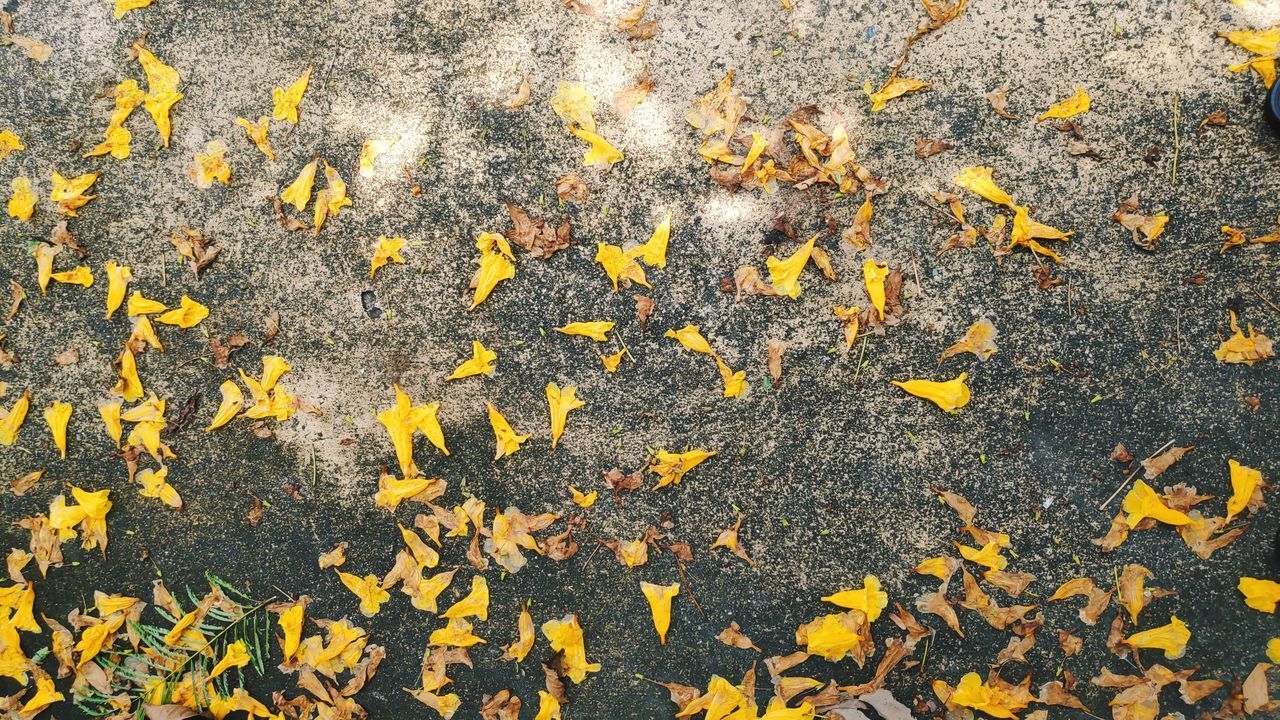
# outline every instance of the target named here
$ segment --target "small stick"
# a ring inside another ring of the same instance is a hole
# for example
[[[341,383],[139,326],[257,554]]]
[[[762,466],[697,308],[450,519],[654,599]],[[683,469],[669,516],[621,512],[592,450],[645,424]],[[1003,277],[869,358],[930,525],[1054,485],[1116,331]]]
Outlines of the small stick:
[[[1273,310],[1280,313],[1280,307],[1260,293],[1257,289],[1250,285],[1246,285],[1255,295]]]
[[[677,567],[682,581],[685,585],[691,600],[695,607],[704,618],[706,618],[706,613],[694,594],[691,586],[688,582],[685,570],[683,563],[677,563]]]
[[[1107,500],[1098,507],[1100,511],[1105,509],[1133,479],[1143,467],[1142,463],[1139,463],[1138,467],[1134,469],[1124,481],[1112,494]],[[1143,460],[1145,462],[1154,458],[1174,444],[1175,440],[1169,440],[1166,444]]]
[[[1175,93],[1173,104],[1173,114],[1172,125],[1174,140],[1174,150],[1172,162],[1171,185],[1176,185],[1178,161],[1180,148],[1179,125],[1179,96]]]

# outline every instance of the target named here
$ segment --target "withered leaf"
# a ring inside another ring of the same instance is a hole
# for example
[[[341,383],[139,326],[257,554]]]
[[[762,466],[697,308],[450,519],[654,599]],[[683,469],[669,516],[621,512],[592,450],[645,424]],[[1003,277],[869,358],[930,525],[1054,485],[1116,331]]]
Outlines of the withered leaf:
[[[570,173],[556,182],[556,192],[560,200],[565,201],[571,201],[580,205],[586,201],[589,195],[589,188],[584,180],[575,173]]]
[[[771,339],[767,343],[767,367],[774,386],[776,387],[780,379],[782,372],[782,363],[786,345],[781,340]]]
[[[1197,134],[1200,135],[1206,133],[1208,127],[1222,127],[1228,125],[1228,116],[1225,110],[1219,109],[1212,112],[1201,121],[1197,128]]]
[[[511,110],[518,109],[528,103],[531,93],[531,88],[528,73],[524,73],[520,84],[515,92],[504,102],[498,105],[499,107]]]
[[[1126,464],[1133,461],[1134,457],[1123,444],[1118,443],[1112,451],[1109,458],[1114,462],[1122,464]]]
[[[736,621],[732,621],[728,627],[726,628],[717,636],[717,640],[730,647],[742,649],[752,649],[758,653],[762,650],[754,644],[751,639],[741,632],[741,628]]]
[[[262,344],[267,345],[272,343],[280,331],[280,327],[281,317],[279,311],[273,311],[265,317]]]
[[[558,227],[553,226],[545,221],[532,218],[521,209],[508,202],[506,208],[514,227],[503,234],[517,245],[527,250],[534,256],[546,260],[556,252],[567,248],[571,242],[569,219],[564,217]]]
[[[304,223],[294,218],[288,216],[284,213],[282,201],[277,196],[268,196],[268,199],[272,202],[274,215],[278,222],[284,230],[292,232],[299,231],[305,231],[310,228]]]
[[[987,94],[985,97],[989,102],[997,115],[1007,120],[1014,121],[1018,120],[1018,116],[1012,114],[1007,111],[1007,102],[1006,89],[1002,87]]]
[[[634,298],[637,317],[642,329],[642,333],[646,331],[649,318],[655,308],[655,302],[651,297],[640,294],[634,294]]]
[[[54,357],[53,361],[56,365],[63,366],[72,365],[78,363],[80,359],[80,354],[77,348],[71,347],[65,350]]]
[[[1058,630],[1058,637],[1059,644],[1065,656],[1070,657],[1075,655],[1083,649],[1083,640],[1072,632],[1062,630]]]
[[[938,139],[918,138],[915,143],[915,154],[917,158],[925,159],[939,154],[955,147],[953,143],[948,142]]]
[[[1148,480],[1154,479],[1164,473],[1187,453],[1193,450],[1195,446],[1173,447],[1157,456],[1145,459],[1141,463],[1144,469],[1144,477]]]
[[[932,487],[931,490],[946,504],[954,511],[966,525],[971,525],[976,518],[977,510],[968,500],[959,494],[943,490],[937,487]]]
[[[10,278],[9,282],[11,293],[11,304],[5,319],[7,321],[15,317],[27,295],[24,289],[15,281]]]

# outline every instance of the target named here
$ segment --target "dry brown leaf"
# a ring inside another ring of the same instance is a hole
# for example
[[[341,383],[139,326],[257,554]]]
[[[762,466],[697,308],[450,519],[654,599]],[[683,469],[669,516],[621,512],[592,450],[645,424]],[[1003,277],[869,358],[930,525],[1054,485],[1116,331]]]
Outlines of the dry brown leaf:
[[[1052,706],[1068,707],[1092,714],[1086,706],[1066,689],[1060,681],[1054,681],[1043,684],[1040,688],[1038,699],[1040,703]]]
[[[272,202],[274,215],[280,225],[284,230],[292,232],[299,231],[305,231],[310,228],[304,223],[286,215],[283,210],[283,206],[282,202],[278,197],[272,196],[267,197]]]
[[[1152,480],[1165,472],[1186,454],[1193,450],[1195,446],[1174,447],[1154,457],[1141,461],[1144,469],[1144,479]]]
[[[774,386],[776,387],[780,379],[782,372],[782,363],[786,345],[782,341],[772,339],[767,342],[767,367]]]
[[[636,107],[645,100],[655,85],[655,81],[645,65],[638,76],[634,85],[619,92],[615,95],[613,100],[615,111],[619,118],[625,120]]]
[[[931,487],[932,491],[939,496],[941,500],[957,513],[963,522],[967,525],[971,525],[976,517],[977,511],[975,507],[965,498],[959,494],[943,490],[937,487]]]
[[[1222,127],[1228,125],[1228,116],[1225,110],[1219,109],[1212,112],[1201,121],[1197,128],[1197,134],[1201,135],[1205,133],[1208,127]]]
[[[951,630],[961,637],[965,636],[961,628],[957,614],[951,604],[946,597],[948,583],[944,582],[936,592],[923,594],[916,599],[916,608],[921,612],[935,615],[943,619]]]
[[[1018,116],[1012,114],[1007,111],[1007,102],[1006,89],[1002,87],[992,91],[985,96],[998,116],[1007,120],[1014,121],[1018,120]]]
[[[520,84],[515,92],[505,101],[498,106],[510,110],[519,109],[528,103],[531,95],[531,88],[528,73],[524,73]]]
[[[730,647],[742,649],[752,649],[758,653],[762,650],[754,644],[749,637],[742,633],[740,627],[735,620],[717,636],[717,640]]]
[[[1114,462],[1125,464],[1133,461],[1134,457],[1126,448],[1123,444],[1117,444],[1110,454],[1110,459]]]
[[[925,159],[939,154],[948,150],[954,149],[955,145],[952,143],[937,139],[919,138],[915,144],[915,154],[917,158]]]
[[[9,310],[5,318],[6,322],[16,316],[23,302],[27,297],[25,290],[15,281],[10,278],[9,282],[11,293],[11,302]]]
[[[636,294],[633,296],[635,303],[636,314],[643,333],[647,330],[647,324],[650,317],[655,308],[655,302],[651,297],[640,294]]]
[[[559,226],[553,226],[546,221],[532,218],[521,209],[508,202],[506,208],[514,227],[503,234],[512,242],[530,252],[533,256],[546,260],[559,251],[568,247],[571,243],[569,218],[563,217]]]
[[[560,200],[573,202],[580,205],[586,201],[589,195],[589,188],[584,180],[575,173],[570,173],[556,182],[556,192]]]
[[[1070,657],[1079,653],[1083,648],[1083,639],[1071,632],[1062,630],[1058,630],[1058,638],[1059,644],[1065,656]]]

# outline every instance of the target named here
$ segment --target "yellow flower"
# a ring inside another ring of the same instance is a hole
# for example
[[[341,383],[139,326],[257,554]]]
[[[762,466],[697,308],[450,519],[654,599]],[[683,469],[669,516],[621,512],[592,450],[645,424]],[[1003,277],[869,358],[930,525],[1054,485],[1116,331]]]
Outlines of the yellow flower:
[[[360,599],[360,612],[367,617],[372,617],[377,614],[382,603],[389,599],[389,593],[380,587],[380,580],[377,576],[370,574],[362,578],[356,575],[336,570],[344,586]]]
[[[497,354],[486,348],[478,341],[472,341],[472,357],[458,366],[445,380],[449,381],[456,380],[483,374],[492,375],[494,370],[493,362],[497,359]]]
[[[104,140],[83,156],[87,158],[110,154],[114,158],[122,160],[130,157],[132,133],[126,128],[118,125],[112,125],[107,128]],[[119,104],[119,97],[116,103]]]
[[[52,268],[54,260],[61,251],[63,246],[50,245],[45,243],[41,243],[36,246],[33,254],[37,267],[37,281],[43,295],[47,293],[47,287],[52,275]]]
[[[390,261],[400,264],[405,262],[400,252],[406,244],[406,239],[399,237],[388,238],[384,235],[380,235],[371,261],[370,279],[374,278],[378,270]]]
[[[32,190],[30,180],[23,176],[17,176],[11,182],[12,194],[7,205],[8,215],[24,222],[30,221],[36,202],[36,197]]]
[[[1000,552],[1001,544],[997,541],[993,541],[983,545],[981,550],[957,543],[956,546],[961,555],[965,559],[993,570],[1004,570],[1008,565],[1007,559],[1002,556]]]
[[[395,510],[402,501],[416,499],[426,502],[442,494],[443,488],[443,482],[439,479],[423,477],[415,474],[408,475],[403,479],[399,479],[392,475],[384,473],[379,480],[379,488],[375,496],[375,504],[388,510]],[[415,473],[417,468],[412,468]]]
[[[1144,519],[1149,517],[1170,525],[1185,525],[1191,522],[1190,518],[1182,512],[1170,508],[1163,503],[1157,493],[1142,480],[1138,478],[1123,500],[1122,509],[1127,513],[1126,522],[1129,528],[1134,528]]]
[[[51,279],[64,284],[70,284],[79,285],[87,288],[93,285],[94,279],[88,267],[83,266],[79,266],[70,271],[60,272],[51,274]]]
[[[564,431],[568,412],[583,407],[584,403],[576,397],[576,388],[572,386],[566,386],[563,390],[555,383],[549,383],[545,388],[550,414],[550,420],[553,449]]]
[[[479,267],[474,278],[475,289],[469,310],[473,310],[488,297],[500,282],[514,278],[516,273],[515,266],[508,257],[509,249],[506,254],[500,251],[489,250],[483,252]]]
[[[1072,96],[1058,102],[1037,117],[1037,122],[1052,118],[1065,119],[1090,110],[1091,101],[1090,96],[1083,88],[1077,87]]]
[[[583,160],[585,165],[589,167],[600,167],[607,170],[612,164],[620,162],[624,159],[623,154],[601,136],[591,131],[572,126],[568,129],[579,138],[589,143],[591,147],[584,153]]]
[[[592,113],[594,109],[595,99],[582,83],[563,81],[557,84],[556,91],[549,103],[556,114],[568,125],[576,125],[593,132],[597,129]]]
[[[823,596],[822,600],[844,608],[858,610],[864,613],[869,621],[876,621],[888,603],[888,595],[881,590],[881,585],[877,577],[873,575],[866,575],[863,580],[864,588],[844,590],[829,596]]]
[[[51,529],[58,531],[59,537],[64,540],[74,537],[77,526],[82,536],[82,545],[86,550],[100,547],[105,551],[107,543],[107,528],[106,517],[112,506],[109,496],[110,490],[106,489],[94,492],[89,492],[75,486],[70,486],[73,498],[77,504],[70,506],[65,505],[65,496],[58,495],[50,505],[49,516]]]
[[[645,287],[652,287],[647,281],[642,267],[619,247],[605,243],[598,243],[595,259],[602,267],[612,282],[615,293],[619,289],[619,281],[633,281]]]
[[[98,411],[108,434],[119,448],[122,433],[121,412],[122,404],[119,400],[113,402],[105,403],[98,406]]]
[[[67,429],[72,410],[72,406],[68,403],[54,401],[44,412],[44,418],[50,429],[54,445],[59,449],[61,459],[66,459]]]
[[[980,166],[965,167],[954,180],[955,185],[969,190],[994,203],[1012,208],[1014,206],[1012,198],[993,181],[993,168]]]
[[[133,277],[129,266],[118,265],[112,261],[105,263],[105,271],[108,281],[108,288],[106,302],[106,318],[110,319],[114,313],[123,303],[127,286]]]
[[[1022,710],[1028,703],[1014,697],[995,686],[984,683],[978,673],[966,673],[949,698],[951,703],[978,710],[994,718],[1016,718],[1015,712]]]
[[[1280,52],[1280,25],[1269,29],[1261,30],[1239,30],[1217,34],[1222,38],[1256,55],[1274,55]]]
[[[607,372],[612,373],[617,371],[624,356],[628,350],[624,347],[616,353],[606,356],[602,355],[601,360]]]
[[[181,78],[177,70],[161,62],[148,50],[139,43],[134,43],[133,48],[144,71],[148,85],[148,92],[143,101],[144,108],[152,116],[164,146],[168,147],[171,134],[171,121],[169,115],[172,108],[184,95],[177,91]]]
[[[1260,612],[1269,613],[1274,613],[1280,600],[1280,584],[1274,581],[1249,577],[1241,577],[1238,584],[1237,588],[1244,596],[1246,605]]]
[[[1273,663],[1280,664],[1280,637],[1268,640],[1267,649],[1267,658]]]
[[[4,160],[9,155],[13,152],[26,149],[19,137],[12,130],[4,130],[0,132],[0,160]]]
[[[781,260],[771,255],[766,262],[773,288],[779,293],[793,299],[799,297],[801,290],[799,279],[813,252],[815,242],[818,236],[816,234],[785,260]]]
[[[160,500],[169,506],[180,510],[184,504],[178,491],[167,481],[168,467],[163,467],[157,471],[147,469],[138,473],[137,480],[142,486],[139,492],[141,496]]]
[[[823,615],[797,628],[796,635],[797,644],[805,646],[807,652],[835,662],[856,651],[863,643],[863,636],[861,632],[865,616],[861,613],[851,611],[843,613]]]
[[[297,654],[301,640],[305,609],[305,605],[300,602],[293,605],[281,613],[278,621],[278,625],[283,633],[282,644],[282,650],[286,664]]]
[[[33,718],[54,703],[65,700],[63,694],[56,690],[53,681],[46,675],[36,678],[36,691],[18,711],[19,718]]]
[[[1215,356],[1220,362],[1251,365],[1258,361],[1274,358],[1274,342],[1265,335],[1255,332],[1251,324],[1247,325],[1248,331],[1247,337],[1240,329],[1234,311],[1229,311],[1230,325],[1234,335],[1221,343],[1220,348],[1214,352]]]
[[[165,324],[173,325],[183,328],[190,328],[199,324],[209,313],[209,308],[183,294],[180,303],[180,307],[166,312],[157,317],[156,321]]]
[[[937,556],[923,561],[911,570],[913,572],[919,574],[932,576],[944,581],[952,574],[956,561],[952,558],[945,556]]]
[[[544,690],[539,690],[539,709],[533,720],[562,720],[561,708],[558,700],[552,695]]]
[[[119,368],[117,374],[119,380],[111,391],[122,396],[125,401],[131,402],[142,397],[143,393],[143,386],[137,372],[135,356],[132,350],[127,345],[118,360]]]
[[[467,647],[487,642],[472,633],[472,625],[464,619],[451,619],[446,627],[435,630],[430,634],[428,644],[436,646],[446,646]]]
[[[243,128],[249,140],[265,155],[272,161],[276,160],[276,154],[270,145],[268,137],[269,125],[269,117],[264,115],[255,124],[246,118],[240,117],[235,120],[235,124]]]
[[[1229,459],[1229,466],[1230,480],[1233,491],[1227,505],[1227,521],[1244,511],[1256,490],[1262,483],[1262,473],[1256,469],[1241,465],[1237,460]]]
[[[209,425],[206,427],[206,431],[210,431],[226,424],[239,413],[243,405],[243,394],[234,381],[229,380],[224,382],[219,386],[222,397],[220,405]]]
[[[678,485],[685,474],[707,459],[717,454],[716,451],[706,451],[698,449],[689,450],[682,453],[673,453],[663,449],[659,449],[654,456],[653,460],[649,466],[649,470],[659,476],[655,489],[673,484]]]
[[[83,195],[99,178],[99,173],[89,173],[69,179],[63,177],[57,171],[53,171],[51,197],[52,201],[57,204],[59,210],[64,214],[72,217],[76,216],[76,211],[96,197]]]
[[[594,505],[598,497],[598,493],[594,490],[584,494],[572,485],[568,486],[571,496],[572,502],[585,509]]]
[[[302,211],[310,201],[314,184],[316,173],[318,169],[318,160],[313,160],[302,169],[297,178],[280,194],[280,199],[283,203],[292,204],[298,211]]]
[[[924,380],[892,381],[892,383],[910,394],[932,401],[945,411],[952,414],[969,403],[970,399],[970,391],[965,382],[968,374],[963,372],[951,381],[939,382]]]
[[[589,322],[571,322],[562,327],[556,328],[556,331],[568,335],[573,335],[587,337],[596,341],[604,342],[608,339],[606,334],[616,325],[612,321],[591,321]]]
[[[587,662],[582,629],[575,614],[570,614],[559,620],[549,620],[542,625],[542,632],[550,643],[553,651],[563,651],[565,674],[576,684],[583,682],[588,672],[599,672],[600,664]]]
[[[29,391],[24,390],[22,397],[18,398],[7,412],[0,406],[0,445],[14,445],[29,408]]]
[[[493,404],[487,402],[488,418],[495,435],[496,447],[495,460],[514,453],[519,449],[522,443],[529,439],[529,435],[518,435],[513,429],[506,419],[496,408]]]
[[[679,583],[666,586],[658,585],[646,582],[640,582],[640,588],[650,607],[654,626],[660,638],[660,644],[665,645],[665,638],[671,622],[671,607],[673,598],[679,593],[680,587]]]
[[[439,616],[448,619],[460,619],[470,617],[476,617],[481,621],[487,620],[490,595],[487,582],[482,575],[474,575],[472,582],[472,589],[468,595],[455,603]]]
[[[886,298],[885,281],[889,273],[887,265],[880,264],[869,258],[864,262],[863,271],[865,288],[872,305],[882,321],[885,316]]]
[[[227,149],[223,143],[216,139],[207,143],[204,153],[197,154],[194,159],[194,163],[188,169],[188,176],[198,188],[207,189],[216,181],[224,185],[229,185],[231,170],[226,160]]]
[[[438,448],[447,456],[448,452],[437,416],[439,403],[431,403],[427,405],[413,406],[410,397],[395,385],[396,405],[379,413],[377,418],[387,430],[393,444],[402,473],[407,476],[417,474],[412,458],[412,440],[414,432],[422,432]]]
[[[141,315],[156,314],[165,312],[167,308],[164,304],[147,298],[139,291],[135,291],[129,295],[127,306],[127,314],[131,317]]]
[[[873,92],[870,80],[864,81],[864,91],[867,95],[871,103],[871,112],[877,112],[883,109],[889,101],[911,92],[915,92],[930,87],[930,83],[903,77],[899,77],[895,74],[879,89]]]
[[[211,669],[205,679],[207,681],[214,679],[230,669],[245,667],[251,660],[247,647],[243,640],[238,640],[228,645],[221,660]]]
[[[527,605],[522,605],[518,620],[518,636],[517,640],[505,647],[503,655],[500,659],[507,660],[513,660],[518,663],[523,661],[531,650],[536,638],[532,617],[528,610]]]
[[[670,223],[672,214],[668,211],[664,219],[655,229],[647,242],[636,246],[627,251],[626,255],[631,258],[638,258],[643,262],[651,267],[665,268],[671,229]]]
[[[272,90],[273,104],[273,118],[280,121],[285,121],[298,124],[298,107],[307,89],[313,68],[309,67],[287,90],[277,87]]]
[[[358,161],[359,175],[364,178],[371,178],[376,176],[374,165],[377,158],[388,150],[400,140],[397,136],[392,138],[370,138],[365,141],[360,152]]]
[[[1177,659],[1183,655],[1191,634],[1186,625],[1174,615],[1168,625],[1136,633],[1124,639],[1124,643],[1134,648],[1142,648],[1159,649],[1163,651],[1166,659]]]
[[[741,370],[734,372],[717,354],[712,354],[724,384],[724,389],[723,396],[727,398],[739,397],[745,393],[746,388],[745,375],[745,371]]]
[[[707,340],[702,336],[698,327],[692,324],[688,324],[679,330],[670,329],[665,333],[665,337],[671,338],[677,340],[683,347],[694,352],[709,354],[714,354]]]
[[[946,359],[965,352],[971,353],[984,362],[998,350],[994,340],[997,335],[997,330],[991,322],[984,318],[972,324],[968,329],[962,339],[949,347],[942,354],[940,359]]]

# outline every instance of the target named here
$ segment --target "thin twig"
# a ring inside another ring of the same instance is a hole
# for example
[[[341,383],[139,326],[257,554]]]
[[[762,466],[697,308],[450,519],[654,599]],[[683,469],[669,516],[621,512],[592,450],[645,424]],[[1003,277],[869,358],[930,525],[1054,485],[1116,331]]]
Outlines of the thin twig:
[[[1175,440],[1171,440],[1139,463],[1138,467],[1133,470],[1126,478],[1122,484],[1118,487],[1107,500],[1098,507],[1099,511],[1104,510],[1134,478],[1143,467],[1142,463],[1144,463],[1156,457],[1174,444]]]
[[[1173,118],[1172,125],[1174,140],[1174,149],[1172,162],[1171,185],[1176,185],[1178,163],[1180,148],[1179,123],[1179,96],[1175,93],[1173,104]]]
[[[1275,312],[1280,312],[1280,306],[1279,306],[1264,296],[1256,289],[1250,285],[1246,285],[1254,294]]]
[[[696,608],[704,619],[707,617],[704,609],[698,601],[690,583],[688,583],[687,577],[683,563],[677,563],[677,567],[681,577],[682,582],[685,585],[691,600]]]

